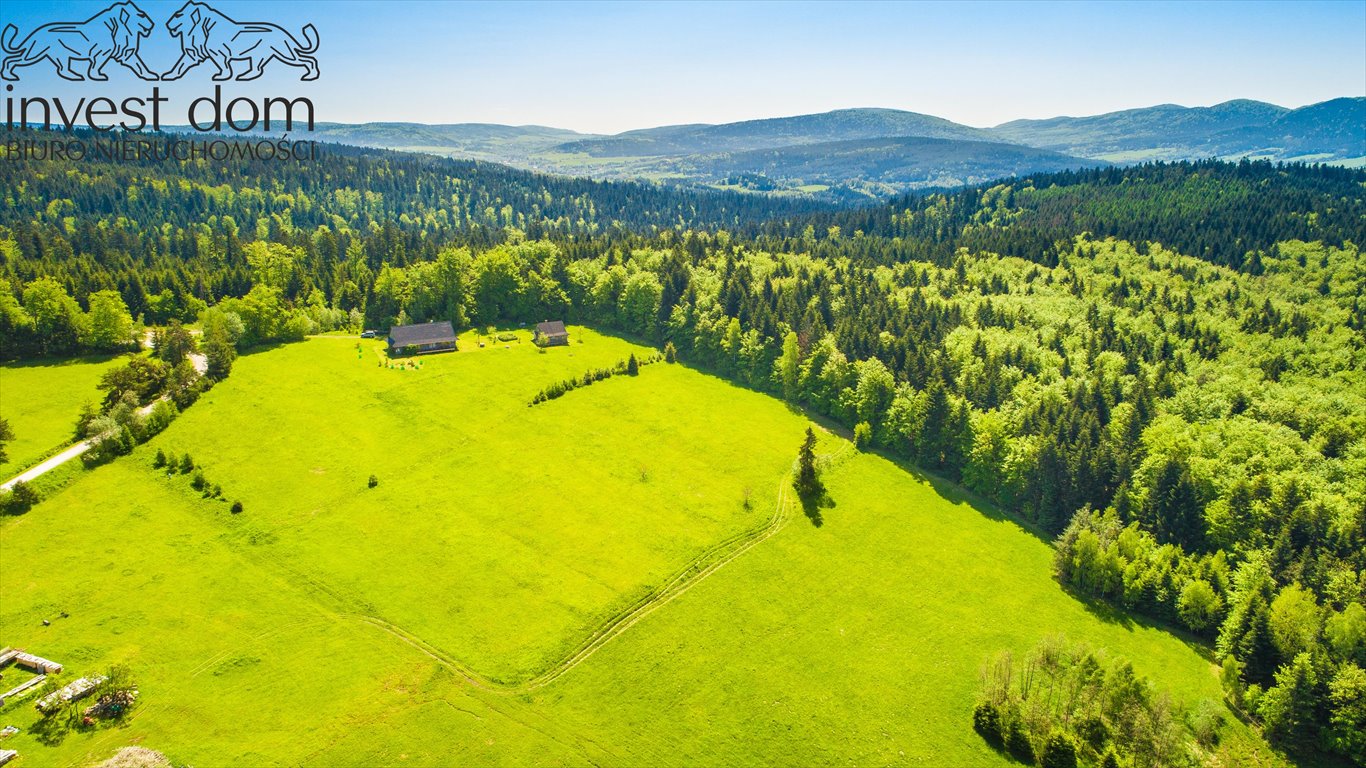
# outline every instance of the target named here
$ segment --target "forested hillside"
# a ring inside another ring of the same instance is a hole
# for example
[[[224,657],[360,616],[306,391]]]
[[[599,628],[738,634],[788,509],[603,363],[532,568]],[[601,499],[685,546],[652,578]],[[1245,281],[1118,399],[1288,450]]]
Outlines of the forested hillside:
[[[492,167],[367,154],[338,154],[308,168],[8,164],[0,236],[0,326],[10,355],[42,349],[44,337],[81,321],[83,308],[55,299],[49,277],[77,300],[112,287],[136,313],[193,320],[200,307],[223,302],[253,343],[328,327],[382,327],[399,320],[449,319],[463,326],[562,317],[674,346],[679,359],[807,407],[853,430],[858,439],[966,486],[1059,539],[1057,574],[1074,588],[1214,641],[1231,701],[1282,744],[1366,760],[1366,322],[1366,172],[1257,163],[1160,165],[1037,176],[952,193],[910,197],[868,210],[814,213],[737,196],[687,197],[654,188],[553,180]]]
[[[243,295],[253,284],[244,247],[251,242],[271,242],[299,249],[305,281],[289,285],[289,293],[318,286],[329,296],[348,294],[368,281],[350,279],[349,268],[432,260],[441,246],[453,241],[484,248],[515,236],[575,239],[621,231],[650,232],[681,227],[731,228],[757,220],[822,208],[813,201],[772,199],[737,193],[681,190],[645,184],[602,182],[536,174],[499,165],[327,145],[322,161],[308,163],[237,160],[224,163],[54,161],[11,158],[0,164],[0,222],[10,243],[0,255],[0,278],[24,284],[40,276],[56,278],[77,296],[103,289],[117,289],[135,314],[147,312],[151,321],[162,322],[178,313],[193,318],[181,299]],[[166,291],[167,310],[151,303]]]

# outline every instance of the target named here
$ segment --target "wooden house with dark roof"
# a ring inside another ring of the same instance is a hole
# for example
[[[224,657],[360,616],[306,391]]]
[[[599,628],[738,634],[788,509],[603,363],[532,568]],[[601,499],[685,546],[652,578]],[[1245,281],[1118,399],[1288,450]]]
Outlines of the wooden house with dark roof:
[[[542,346],[569,345],[569,339],[566,327],[563,321],[549,321],[536,324],[533,341]]]
[[[387,339],[390,355],[425,354],[456,350],[456,333],[448,320],[428,323],[397,326],[391,328]]]

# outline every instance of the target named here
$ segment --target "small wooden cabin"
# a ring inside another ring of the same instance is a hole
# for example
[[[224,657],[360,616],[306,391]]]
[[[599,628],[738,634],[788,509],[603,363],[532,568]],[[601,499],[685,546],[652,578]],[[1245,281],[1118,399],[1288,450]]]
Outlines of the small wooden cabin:
[[[536,324],[534,335],[534,342],[542,346],[569,345],[569,337],[564,321],[547,321]]]
[[[425,354],[456,350],[456,334],[451,323],[447,320],[429,323],[398,326],[391,327],[387,341],[391,355],[414,354]]]

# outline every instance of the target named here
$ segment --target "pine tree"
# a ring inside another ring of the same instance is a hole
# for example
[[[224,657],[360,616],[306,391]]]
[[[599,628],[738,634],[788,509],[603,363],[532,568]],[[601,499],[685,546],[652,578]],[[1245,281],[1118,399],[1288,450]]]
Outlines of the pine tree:
[[[1049,737],[1044,746],[1040,760],[1041,768],[1076,768],[1078,763],[1077,758],[1076,746],[1066,734],[1059,732],[1054,732]]]
[[[819,497],[824,491],[823,485],[818,474],[815,451],[816,437],[812,429],[808,427],[802,444],[799,450],[799,455],[798,459],[799,467],[795,485],[798,492],[803,498],[811,499]]]
[[[930,382],[926,408],[921,432],[917,442],[919,458],[919,463],[929,469],[938,469],[942,467],[948,453],[948,442],[952,412],[943,378],[937,377]]]
[[[1150,493],[1145,514],[1159,541],[1163,543],[1175,543],[1190,551],[1198,551],[1204,547],[1204,528],[1203,513],[1192,478],[1181,462],[1173,458],[1164,464]]]
[[[207,365],[207,374],[211,379],[222,380],[228,376],[236,356],[236,350],[226,332],[217,326],[206,329],[203,347]]]

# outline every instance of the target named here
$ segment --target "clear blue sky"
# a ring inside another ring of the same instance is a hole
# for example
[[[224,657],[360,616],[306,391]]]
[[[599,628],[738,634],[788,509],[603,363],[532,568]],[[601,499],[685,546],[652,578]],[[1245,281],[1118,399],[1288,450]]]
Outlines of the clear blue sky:
[[[214,0],[211,4],[238,20],[277,22],[294,31],[311,21],[321,33],[321,80],[298,83],[299,70],[274,64],[257,84],[232,83],[229,94],[307,95],[316,102],[319,120],[532,123],[600,133],[685,122],[721,122],[861,106],[889,107],[928,113],[979,127],[1018,118],[1086,114],[1165,103],[1208,105],[1235,98],[1259,99],[1293,107],[1340,96],[1366,96],[1366,2],[1109,2],[725,3],[504,3]],[[57,78],[48,64],[23,69],[16,93],[79,97],[145,91],[147,86],[117,65],[109,66],[110,84],[69,84]],[[82,20],[108,2],[2,0],[0,21],[17,24],[21,40],[40,22]],[[143,57],[154,70],[169,69],[179,51],[162,24],[183,0],[137,0],[159,26],[143,44]],[[189,99],[203,91],[209,75],[207,64],[162,90]]]

